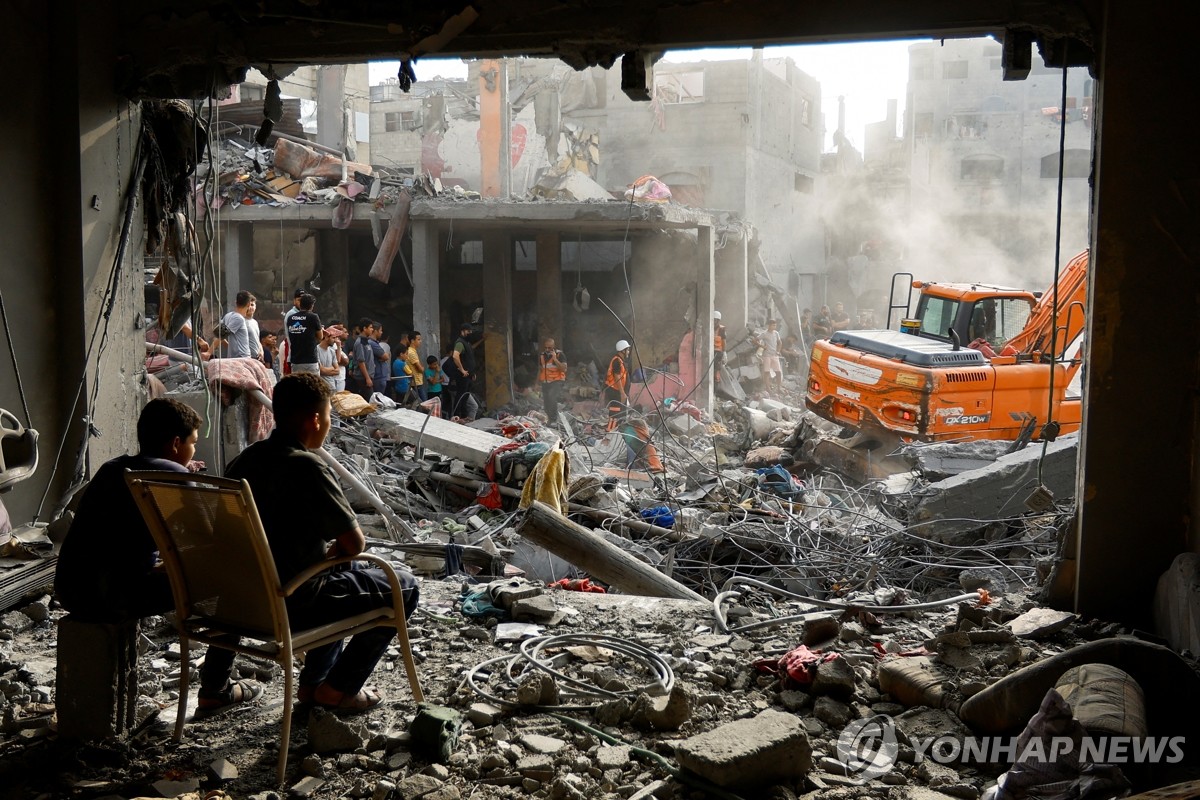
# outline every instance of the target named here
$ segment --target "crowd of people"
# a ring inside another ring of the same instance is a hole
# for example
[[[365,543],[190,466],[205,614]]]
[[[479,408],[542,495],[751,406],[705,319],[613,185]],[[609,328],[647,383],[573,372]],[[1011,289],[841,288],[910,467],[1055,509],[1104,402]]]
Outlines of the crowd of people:
[[[473,421],[480,409],[472,388],[477,373],[471,323],[464,322],[451,349],[444,355],[422,352],[423,335],[417,330],[404,331],[393,344],[380,321],[364,317],[349,330],[339,319],[324,323],[316,310],[316,297],[302,288],[295,291],[292,306],[285,312],[280,333],[261,328],[256,318],[257,298],[249,291],[238,291],[234,308],[223,316],[209,341],[193,330],[189,319],[178,335],[160,343],[207,360],[214,358],[250,358],[261,362],[279,378],[289,374],[311,374],[319,376],[334,393],[350,390],[370,402],[377,394],[398,404],[415,406],[436,398],[440,402],[433,406],[440,414]]]

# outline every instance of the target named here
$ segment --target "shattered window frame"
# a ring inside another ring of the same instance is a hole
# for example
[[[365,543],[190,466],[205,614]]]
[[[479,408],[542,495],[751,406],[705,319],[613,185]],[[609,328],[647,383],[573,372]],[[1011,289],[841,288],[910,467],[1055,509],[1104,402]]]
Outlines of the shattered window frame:
[[[687,71],[664,73],[655,73],[654,88],[656,100],[664,104],[684,104],[705,102],[704,70],[691,70]]]

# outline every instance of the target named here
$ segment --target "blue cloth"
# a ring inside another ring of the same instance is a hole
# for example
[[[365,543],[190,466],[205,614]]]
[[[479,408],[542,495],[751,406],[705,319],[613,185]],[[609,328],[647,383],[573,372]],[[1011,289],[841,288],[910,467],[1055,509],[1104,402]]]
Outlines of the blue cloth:
[[[801,495],[805,484],[781,466],[775,466],[759,468],[756,471],[759,476],[759,486],[763,489],[786,499],[794,499]]]
[[[640,513],[641,517],[649,523],[665,528],[673,528],[675,520],[674,516],[669,507],[665,505],[644,509]]]

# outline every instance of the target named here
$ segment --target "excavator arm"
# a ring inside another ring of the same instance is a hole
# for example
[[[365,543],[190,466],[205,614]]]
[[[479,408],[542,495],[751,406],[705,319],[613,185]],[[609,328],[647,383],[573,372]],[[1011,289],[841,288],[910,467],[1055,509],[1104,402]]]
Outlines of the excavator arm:
[[[1022,331],[1005,343],[1004,352],[1029,353],[1039,352],[1059,359],[1082,332],[1086,323],[1085,314],[1086,289],[1089,251],[1085,250],[1070,260],[1057,281],[1057,292],[1054,287],[1039,299]]]

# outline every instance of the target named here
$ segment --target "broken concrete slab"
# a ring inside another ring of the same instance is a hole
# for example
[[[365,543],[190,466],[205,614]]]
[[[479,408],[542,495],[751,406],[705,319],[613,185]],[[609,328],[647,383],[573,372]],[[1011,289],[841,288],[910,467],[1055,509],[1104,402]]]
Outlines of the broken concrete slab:
[[[1024,502],[1038,486],[1039,470],[1042,483],[1059,501],[1074,497],[1078,443],[1078,435],[1070,434],[1048,444],[1042,460],[1043,447],[1039,444],[1002,457],[986,467],[961,474],[930,484],[911,503],[909,510],[913,533],[942,543],[963,544],[970,540],[976,531],[991,520],[1000,520],[1022,515],[1030,511]]]
[[[1025,612],[1008,623],[1009,628],[1015,636],[1025,638],[1038,639],[1050,636],[1060,631],[1077,618],[1074,613],[1045,608],[1036,608]]]
[[[1008,441],[979,440],[962,442],[917,443],[902,446],[901,456],[917,471],[930,481],[939,481],[955,475],[989,466],[1006,453],[1013,443]]]
[[[510,440],[505,437],[406,409],[396,409],[377,413],[372,418],[376,428],[395,440],[422,447],[448,457],[460,460],[469,465],[480,468],[484,467],[492,454],[498,447],[508,444]]]
[[[675,744],[675,758],[681,766],[723,787],[767,785],[793,780],[806,774],[812,767],[810,742],[800,719],[793,714],[767,709],[751,719],[737,720]]]

